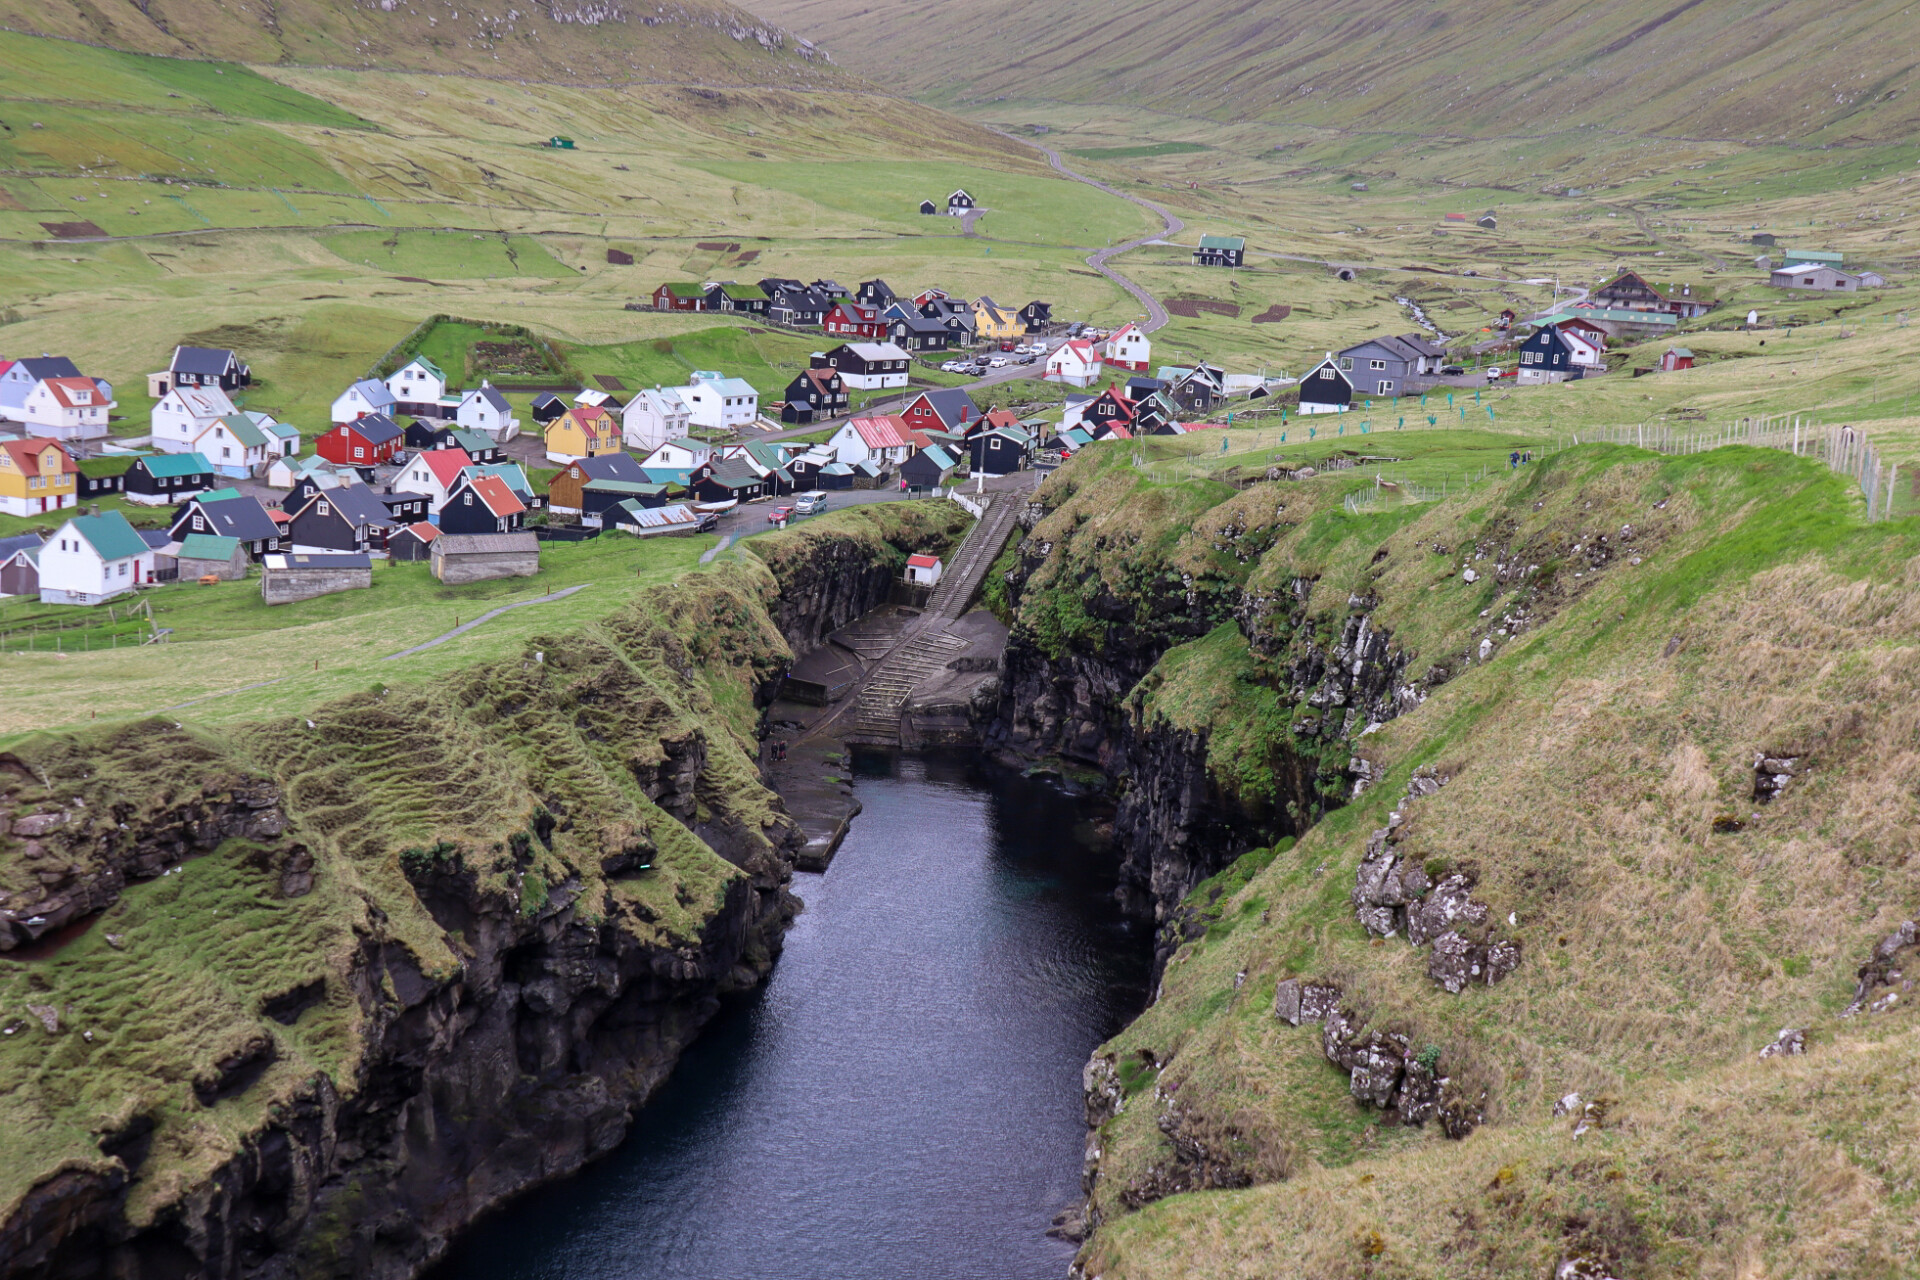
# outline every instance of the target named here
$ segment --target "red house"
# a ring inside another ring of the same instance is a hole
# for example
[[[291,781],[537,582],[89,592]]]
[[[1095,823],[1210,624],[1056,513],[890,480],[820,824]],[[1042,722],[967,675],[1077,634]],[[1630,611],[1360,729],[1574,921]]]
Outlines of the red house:
[[[657,310],[678,311],[701,311],[706,309],[705,292],[696,282],[663,283],[653,292],[653,305]]]
[[[332,427],[317,439],[315,450],[320,457],[340,465],[363,467],[386,462],[401,448],[405,433],[389,418],[379,414],[370,414],[353,421]]]
[[[1660,368],[1664,371],[1674,371],[1694,368],[1694,354],[1687,348],[1675,347],[1667,350],[1661,357]]]
[[[970,436],[980,426],[981,414],[969,395],[962,389],[949,388],[919,393],[898,415],[906,428],[911,430],[955,432]]]
[[[888,324],[881,316],[881,309],[877,306],[842,298],[825,316],[823,327],[828,334],[871,341],[881,341],[887,336]]]

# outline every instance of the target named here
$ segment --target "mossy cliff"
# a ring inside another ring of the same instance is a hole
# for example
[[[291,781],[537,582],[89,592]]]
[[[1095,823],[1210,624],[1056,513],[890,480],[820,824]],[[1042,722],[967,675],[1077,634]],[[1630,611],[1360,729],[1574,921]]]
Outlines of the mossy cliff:
[[[374,666],[365,691],[285,720],[203,731],[189,721],[149,720],[31,738],[0,758],[0,927],[8,957],[0,963],[0,1273],[9,1277],[411,1275],[486,1206],[607,1151],[724,994],[764,976],[797,904],[787,890],[795,829],[754,765],[758,705],[795,650],[882,600],[908,549],[945,548],[965,522],[951,503],[862,508],[749,544],[752,550],[649,593],[593,627],[535,639],[521,656],[422,687]]]
[[[1353,515],[1339,501],[1353,476],[1227,485],[1148,483],[1118,450],[1089,450],[1043,486],[1005,597],[1014,612],[999,743],[1104,768],[1116,792],[1133,891],[1160,917],[1164,970],[1154,1004],[1088,1064],[1090,1237],[1076,1265],[1085,1277],[1906,1275],[1920,1238],[1910,1203],[1920,1171],[1920,1026],[1913,1021],[1920,910],[1920,531],[1862,522],[1859,495],[1809,460],[1740,447],[1674,460],[1625,449],[1583,448],[1554,456],[1445,503]]]

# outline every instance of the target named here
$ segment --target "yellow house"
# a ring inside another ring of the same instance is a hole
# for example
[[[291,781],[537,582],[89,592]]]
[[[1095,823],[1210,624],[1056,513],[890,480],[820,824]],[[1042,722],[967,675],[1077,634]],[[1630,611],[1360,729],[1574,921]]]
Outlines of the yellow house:
[[[546,454],[548,459],[564,466],[580,458],[618,451],[621,447],[621,426],[618,420],[603,407],[582,405],[571,409],[548,425],[545,432]]]
[[[51,438],[29,438],[0,442],[0,509],[10,515],[27,516],[74,506],[77,502],[76,488],[78,468],[63,446]]]
[[[1002,309],[991,298],[983,296],[972,303],[977,338],[982,341],[1021,340],[1025,335],[1025,327],[1016,310]]]

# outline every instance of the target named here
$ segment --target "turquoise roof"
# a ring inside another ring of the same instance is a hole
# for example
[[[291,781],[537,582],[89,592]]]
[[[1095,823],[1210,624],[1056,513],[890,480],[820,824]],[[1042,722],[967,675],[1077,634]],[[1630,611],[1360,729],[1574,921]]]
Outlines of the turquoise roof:
[[[81,537],[87,541],[104,561],[114,561],[144,554],[151,549],[120,512],[111,511],[97,516],[81,516],[72,518],[69,523]]]
[[[201,533],[190,533],[182,540],[178,558],[187,559],[225,561],[231,558],[240,545],[238,538]]]
[[[148,472],[155,477],[175,477],[211,473],[214,469],[204,456],[196,452],[154,455],[141,460]]]

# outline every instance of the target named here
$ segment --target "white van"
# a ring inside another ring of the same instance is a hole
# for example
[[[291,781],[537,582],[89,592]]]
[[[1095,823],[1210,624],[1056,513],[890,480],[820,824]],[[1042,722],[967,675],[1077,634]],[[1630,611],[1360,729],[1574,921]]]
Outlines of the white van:
[[[824,491],[814,490],[795,495],[793,501],[794,514],[799,515],[810,515],[825,510],[827,495]]]

